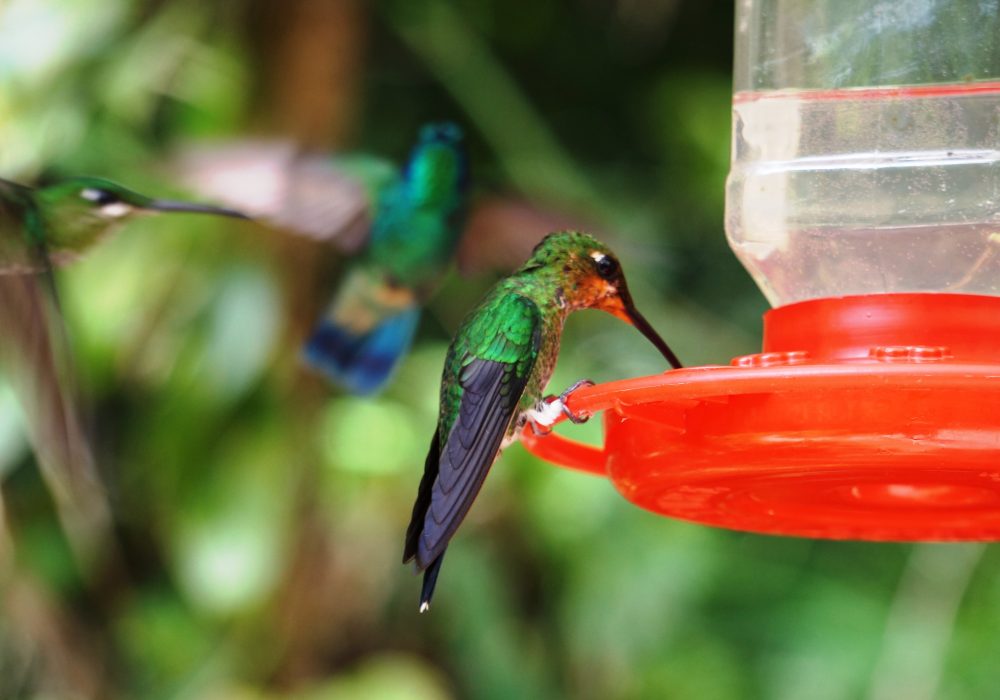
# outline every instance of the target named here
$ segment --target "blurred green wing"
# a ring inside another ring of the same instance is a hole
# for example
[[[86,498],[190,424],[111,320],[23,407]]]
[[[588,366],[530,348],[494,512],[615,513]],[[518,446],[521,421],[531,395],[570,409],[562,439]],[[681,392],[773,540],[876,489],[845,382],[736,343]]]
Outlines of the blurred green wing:
[[[355,252],[366,242],[375,206],[382,193],[398,179],[398,167],[383,159],[360,155],[333,158],[303,153],[291,142],[267,141],[242,141],[229,143],[201,145],[187,149],[175,159],[175,169],[185,185],[203,197],[240,210],[271,225],[294,234],[328,242],[344,252]]]
[[[32,269],[40,272],[0,272],[0,367],[15,390],[26,416],[27,428],[36,457],[53,498],[68,538],[84,564],[94,559],[107,533],[110,517],[103,489],[97,476],[90,445],[81,421],[74,390],[75,380],[67,333],[57,302],[51,264],[40,236],[27,240],[19,217],[25,212],[7,197],[0,208],[0,236],[6,244],[22,246],[22,253]]]

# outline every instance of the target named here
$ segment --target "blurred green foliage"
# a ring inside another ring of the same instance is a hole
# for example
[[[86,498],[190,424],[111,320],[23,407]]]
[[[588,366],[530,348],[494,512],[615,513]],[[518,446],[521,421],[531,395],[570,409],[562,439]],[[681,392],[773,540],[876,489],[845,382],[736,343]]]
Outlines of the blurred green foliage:
[[[1000,590],[992,582],[1000,557],[981,548],[816,542],[719,531],[655,517],[627,505],[605,481],[551,468],[514,446],[499,463],[449,554],[432,614],[416,614],[418,580],[399,564],[403,534],[437,410],[437,382],[449,334],[491,278],[450,279],[425,320],[417,348],[386,395],[370,401],[337,395],[298,362],[297,347],[337,277],[329,252],[244,222],[167,218],[137,222],[59,277],[104,477],[111,488],[124,564],[113,576],[86,584],[76,570],[16,423],[17,405],[0,392],[0,459],[6,519],[17,558],[0,617],[0,698],[382,699],[493,698],[983,698],[995,690],[994,630],[1000,619]],[[755,349],[764,302],[725,244],[721,223],[729,138],[730,4],[671,0],[433,0],[366,3],[350,0],[9,0],[0,6],[0,173],[22,181],[80,172],[109,176],[155,194],[185,191],[168,169],[171,149],[196,138],[283,134],[314,147],[361,149],[400,157],[425,119],[451,118],[466,126],[478,190],[513,193],[595,223],[620,249],[639,305],[688,364],[720,363]],[[625,325],[595,312],[570,321],[553,388],[585,376],[602,381],[660,371],[662,360]],[[596,421],[570,430],[597,442]]]

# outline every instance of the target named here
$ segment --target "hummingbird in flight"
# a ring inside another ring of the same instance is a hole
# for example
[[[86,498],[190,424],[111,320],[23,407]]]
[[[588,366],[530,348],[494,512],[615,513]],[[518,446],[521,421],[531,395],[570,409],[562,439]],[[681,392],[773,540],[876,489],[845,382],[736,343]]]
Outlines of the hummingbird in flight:
[[[32,188],[0,178],[0,274],[42,271],[51,264],[60,265],[75,259],[100,240],[126,222],[144,214],[163,212],[203,213],[247,219],[245,213],[207,205],[148,197],[103,178],[78,177],[40,188]]]
[[[252,142],[197,150],[182,158],[182,173],[200,191],[291,232],[327,242],[353,258],[330,304],[303,347],[304,359],[338,385],[356,395],[370,395],[382,390],[411,346],[423,306],[437,288],[454,258],[467,211],[468,163],[462,130],[451,122],[423,125],[403,169],[384,159],[366,155],[325,156],[303,155],[292,144]]]
[[[73,395],[73,376],[66,332],[61,319],[52,267],[70,262],[122,224],[140,215],[161,212],[191,212],[245,218],[240,212],[193,203],[151,198],[101,178],[79,177],[36,189],[0,178],[0,358],[28,416],[28,431],[38,462],[70,540],[81,556],[89,558],[110,518],[94,468],[93,459]]]
[[[487,474],[503,448],[514,441],[527,423],[541,432],[552,425],[561,410],[571,416],[561,400],[547,401],[542,395],[555,366],[565,321],[571,312],[582,309],[601,309],[631,324],[656,346],[673,368],[681,367],[680,361],[634,305],[618,260],[604,244],[584,232],[556,232],[543,239],[521,267],[495,285],[462,323],[448,349],[443,370],[437,428],[432,439],[405,540],[403,563],[415,560],[417,571],[424,571],[419,611],[428,610],[445,550],[475,499]]]

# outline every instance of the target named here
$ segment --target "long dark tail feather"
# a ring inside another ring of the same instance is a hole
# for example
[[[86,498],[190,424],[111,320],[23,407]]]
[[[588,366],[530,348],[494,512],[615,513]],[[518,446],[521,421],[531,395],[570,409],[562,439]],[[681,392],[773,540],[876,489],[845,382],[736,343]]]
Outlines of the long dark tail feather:
[[[419,486],[410,521],[406,534],[403,557],[403,564],[407,563],[416,556],[420,537],[423,531],[425,517],[431,502],[433,485],[438,475],[440,452],[439,429],[434,433],[425,463],[425,469]]]
[[[431,503],[434,483],[438,476],[440,456],[440,428],[434,432],[425,463],[425,469],[418,490],[411,519],[406,534],[403,557],[403,564],[417,556],[420,538],[423,532],[426,515]],[[443,553],[426,566],[421,590],[419,610],[425,613],[429,608],[443,558]]]
[[[445,553],[441,553],[430,565],[425,571],[423,581],[420,599],[419,612],[423,613],[429,610],[431,602],[443,559]]]
[[[399,361],[409,349],[419,321],[420,309],[415,306],[386,319],[365,334],[359,335],[326,319],[321,322],[307,341],[304,350],[305,359],[335,382],[354,394],[367,395],[375,393],[385,385]]]

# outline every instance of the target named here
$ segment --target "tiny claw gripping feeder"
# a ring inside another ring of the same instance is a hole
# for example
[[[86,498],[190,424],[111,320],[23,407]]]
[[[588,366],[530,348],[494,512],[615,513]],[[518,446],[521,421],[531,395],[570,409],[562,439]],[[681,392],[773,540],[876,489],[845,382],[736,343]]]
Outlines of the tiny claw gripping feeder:
[[[950,0],[904,3],[893,0],[744,0],[737,4],[733,160],[727,187],[726,229],[732,247],[774,307],[765,315],[762,353],[735,358],[729,366],[696,367],[582,388],[566,398],[573,415],[603,413],[605,441],[600,449],[554,435],[523,434],[527,449],[552,462],[608,477],[628,500],[651,511],[699,523],[762,533],[860,540],[1000,540],[1000,195],[1000,17]]]

